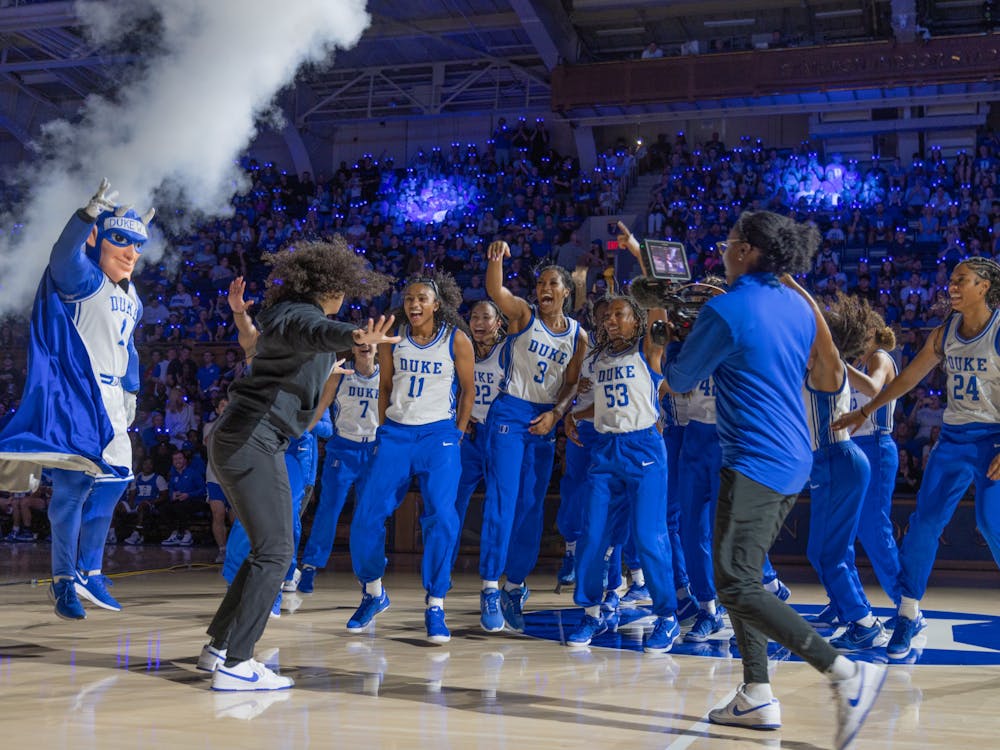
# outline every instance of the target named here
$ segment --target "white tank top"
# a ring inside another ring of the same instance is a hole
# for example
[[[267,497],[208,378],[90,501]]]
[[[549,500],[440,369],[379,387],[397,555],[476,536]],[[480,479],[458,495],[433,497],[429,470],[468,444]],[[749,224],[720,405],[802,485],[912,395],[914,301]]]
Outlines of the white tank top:
[[[709,377],[699,382],[694,389],[682,397],[685,402],[687,422],[696,421],[705,424],[716,424],[716,397],[717,389],[713,377]]]
[[[502,391],[514,397],[540,405],[553,405],[563,384],[565,372],[576,350],[579,324],[571,318],[567,318],[567,330],[561,333],[553,333],[541,321],[533,307],[531,317],[525,329],[507,338],[502,359],[505,375],[500,387]]]
[[[893,429],[893,415],[896,403],[895,399],[871,413],[858,429],[853,433],[853,437],[862,437],[877,434],[890,434]],[[859,410],[871,402],[872,398],[855,389],[851,388],[851,411]],[[892,364],[894,372],[898,375],[898,369],[894,360],[883,349],[876,350],[887,356]],[[867,373],[867,367],[861,367],[861,371]]]
[[[585,393],[578,394],[576,397],[573,411],[580,411],[585,409],[594,403],[594,389],[595,385],[594,380],[594,359],[590,354],[596,345],[596,340],[592,332],[588,334],[588,348],[581,367],[581,379],[585,378],[589,380],[591,384],[590,389]],[[593,422],[593,418],[592,417],[578,420],[579,421]]]
[[[503,377],[503,369],[500,363],[500,359],[503,348],[503,343],[494,344],[492,349],[487,356],[481,359],[477,358],[474,365],[475,398],[472,409],[471,416],[474,421],[481,424],[485,423],[489,409],[499,391],[500,383]]]
[[[386,412],[387,418],[401,424],[412,425],[422,425],[454,418],[457,387],[453,347],[455,328],[449,325],[442,325],[436,336],[429,344],[422,346],[414,343],[410,336],[410,329],[408,324],[400,328],[401,341],[393,346],[394,375],[390,403]]]
[[[962,316],[956,314],[946,325],[944,336],[945,365],[947,374],[947,402],[942,421],[947,425],[986,424],[1000,425],[1000,310],[995,310],[983,331],[973,339],[967,340],[958,335]]]
[[[825,392],[815,390],[808,385],[808,374],[804,388],[804,395],[813,451],[851,439],[848,429],[832,430],[832,422],[850,410],[851,393],[845,368],[842,385],[837,392]]]
[[[595,429],[602,433],[628,433],[646,429],[655,425],[659,415],[658,388],[663,376],[652,372],[642,352],[643,339],[641,337],[633,346],[617,354],[606,350],[599,355],[594,364],[594,381]]]
[[[380,372],[379,367],[376,363],[373,375],[366,377],[357,373],[342,376],[337,388],[331,408],[331,415],[336,435],[354,442],[368,442],[374,439],[378,423],[379,378]]]

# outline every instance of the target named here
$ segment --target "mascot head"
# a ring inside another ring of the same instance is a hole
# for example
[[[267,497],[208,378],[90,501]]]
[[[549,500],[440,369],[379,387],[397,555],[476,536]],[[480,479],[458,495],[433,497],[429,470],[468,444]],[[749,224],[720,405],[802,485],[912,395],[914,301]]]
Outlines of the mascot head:
[[[153,209],[143,216],[139,216],[130,206],[119,206],[113,211],[102,212],[96,219],[93,233],[87,243],[87,255],[94,262],[116,283],[129,278],[144,244],[148,239],[148,225],[153,215]]]

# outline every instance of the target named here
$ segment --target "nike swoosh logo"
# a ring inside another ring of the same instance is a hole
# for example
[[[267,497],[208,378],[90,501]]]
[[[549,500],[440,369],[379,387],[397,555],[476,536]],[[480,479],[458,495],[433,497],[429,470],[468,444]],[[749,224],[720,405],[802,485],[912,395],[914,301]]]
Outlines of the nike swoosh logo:
[[[849,699],[848,703],[852,708],[856,707],[860,701],[861,694],[860,690],[858,694],[854,699]]]
[[[734,716],[744,716],[753,712],[761,709],[770,705],[770,702],[758,705],[744,711],[739,710],[735,705],[732,709]]]
[[[820,485],[818,484],[810,484],[809,487],[810,490],[812,490],[820,488]]]
[[[452,442],[443,442],[442,445],[443,447],[456,445]]]
[[[654,464],[655,462],[656,461],[651,461],[645,462],[645,461],[641,463],[642,467],[647,467]]]
[[[260,681],[260,674],[256,672],[253,673],[252,677],[243,677],[228,671],[222,670],[226,676],[235,678],[245,682],[254,683]]]
[[[78,574],[78,582],[85,586],[88,584],[88,578]]]

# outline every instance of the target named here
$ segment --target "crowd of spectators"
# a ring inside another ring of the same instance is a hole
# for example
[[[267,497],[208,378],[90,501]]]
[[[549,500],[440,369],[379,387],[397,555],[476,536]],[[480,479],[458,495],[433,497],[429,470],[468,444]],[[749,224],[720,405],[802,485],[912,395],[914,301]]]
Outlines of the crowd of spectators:
[[[543,122],[508,124],[501,118],[486,145],[458,144],[419,152],[409,164],[398,167],[390,156],[363,155],[354,165],[343,162],[331,176],[292,175],[248,157],[242,162],[253,188],[233,199],[234,214],[172,239],[165,262],[144,265],[135,281],[146,306],[136,336],[144,365],[138,417],[133,429],[136,467],[151,458],[153,470],[171,483],[184,472],[187,490],[192,468],[204,468],[203,428],[227,388],[246,368],[225,294],[235,275],[247,278],[246,296],[260,305],[267,269],[261,256],[296,240],[342,234],[379,269],[400,279],[440,267],[452,274],[463,288],[466,305],[484,297],[485,247],[496,238],[509,242],[513,258],[507,265],[507,288],[526,297],[533,289],[533,269],[543,263],[591,267],[590,293],[604,293],[602,272],[613,260],[603,241],[591,242],[578,231],[586,217],[619,212],[640,160],[662,176],[650,194],[645,236],[682,241],[695,277],[722,271],[718,245],[743,210],[769,209],[815,223],[826,239],[805,284],[821,299],[841,291],[868,297],[898,333],[897,362],[903,367],[920,348],[928,331],[946,315],[949,271],[962,256],[996,256],[1000,250],[1000,199],[996,198],[1000,142],[996,132],[982,132],[973,152],[945,158],[937,148],[908,160],[874,158],[865,165],[833,156],[824,161],[805,144],[782,149],[744,138],[731,148],[716,135],[701,145],[662,136],[643,155],[619,145],[602,153],[596,170],[583,173],[574,158],[554,152]],[[901,451],[900,489],[913,490],[939,430],[945,395],[942,374],[936,370],[898,407],[897,436]],[[8,355],[0,361],[0,409],[15,409],[25,374]],[[379,300],[349,300],[340,316],[355,322],[399,305],[401,285]],[[0,353],[24,351],[27,321],[14,317],[0,320]],[[183,536],[183,519],[167,514],[176,530]]]

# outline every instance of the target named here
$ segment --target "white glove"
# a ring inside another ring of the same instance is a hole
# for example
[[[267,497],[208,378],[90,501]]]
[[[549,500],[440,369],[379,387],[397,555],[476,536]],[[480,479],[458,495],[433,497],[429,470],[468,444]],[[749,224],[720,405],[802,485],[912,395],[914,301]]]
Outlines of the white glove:
[[[103,178],[96,192],[90,199],[88,203],[82,210],[92,219],[96,219],[100,213],[115,210],[115,205],[114,201],[118,194],[117,191],[108,193],[110,183],[107,178]]]
[[[137,408],[137,393],[132,393],[123,389],[123,399],[126,416],[126,426],[127,428],[131,426],[135,420]]]

